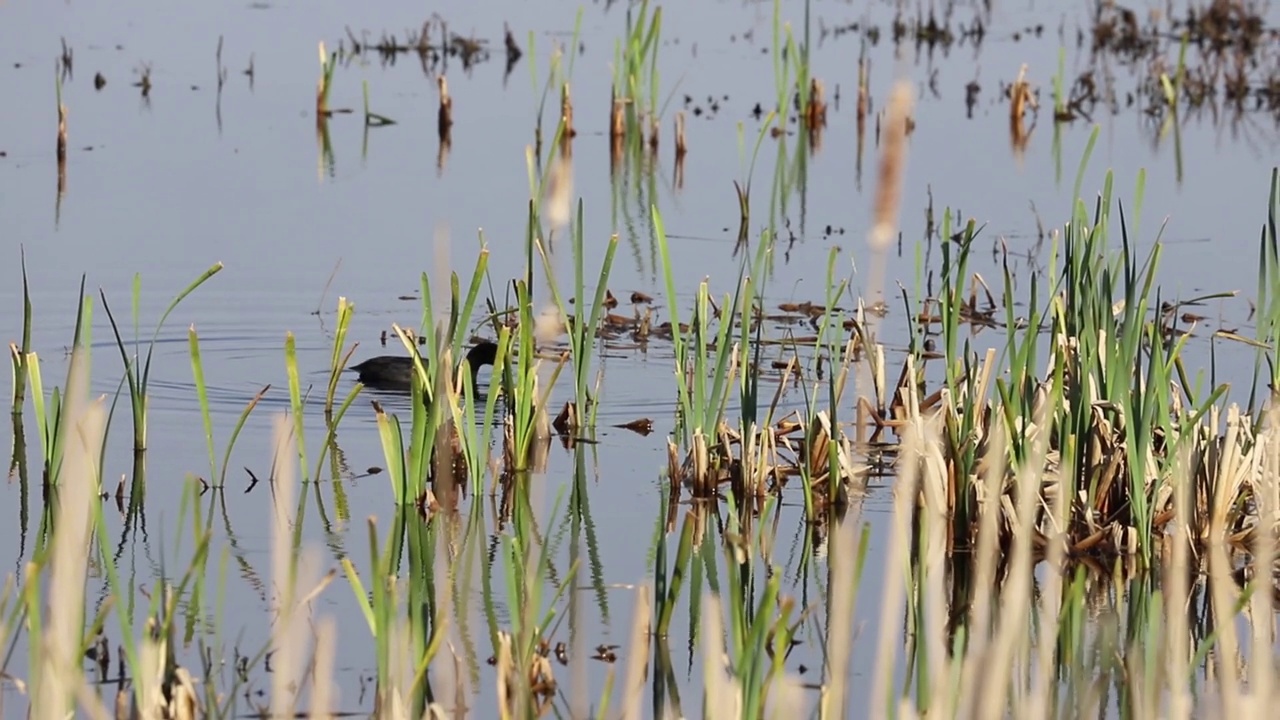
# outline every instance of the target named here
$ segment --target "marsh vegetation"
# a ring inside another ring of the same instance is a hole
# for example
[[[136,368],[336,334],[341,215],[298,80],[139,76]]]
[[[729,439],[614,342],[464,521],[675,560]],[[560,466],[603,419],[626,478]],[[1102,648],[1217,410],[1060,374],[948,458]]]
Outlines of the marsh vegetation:
[[[435,15],[410,32],[344,30],[308,58],[306,143],[314,126],[321,182],[340,185],[352,85],[364,102],[358,141],[366,162],[394,132],[416,132],[412,163],[448,179],[490,126],[468,102],[478,70],[497,57],[504,85],[527,63],[530,125],[519,127],[523,174],[504,157],[481,175],[496,189],[513,173],[523,195],[510,201],[482,187],[484,212],[520,222],[463,244],[418,226],[372,277],[413,285],[371,313],[353,299],[335,256],[318,307],[296,310],[290,327],[233,331],[202,314],[243,294],[236,261],[181,260],[180,282],[143,268],[176,266],[144,256],[130,272],[127,312],[116,282],[92,291],[93,267],[74,268],[78,286],[46,288],[35,242],[14,243],[10,493],[17,566],[0,592],[2,711],[40,717],[711,717],[1267,717],[1279,691],[1275,629],[1280,498],[1280,297],[1280,169],[1232,179],[1249,240],[1231,239],[1233,285],[1167,281],[1168,227],[1150,227],[1151,175],[1100,171],[1098,114],[1135,108],[1144,137],[1176,137],[1169,174],[1182,183],[1188,115],[1210,112],[1228,126],[1274,122],[1278,26],[1252,3],[1220,1],[1150,18],[1104,3],[1074,33],[1060,20],[1057,76],[1020,71],[991,102],[1015,158],[1026,159],[1041,115],[1054,129],[1043,161],[1076,169],[1065,206],[1038,210],[1026,243],[927,195],[919,207],[908,178],[941,160],[916,150],[938,74],[877,85],[873,65],[1054,34],[1039,23],[1009,31],[986,7],[899,7],[854,21],[775,1],[749,37],[769,70],[745,83],[755,95],[694,91],[664,72],[663,56],[698,37],[655,2],[613,8],[607,73],[582,58],[598,43],[598,12],[579,9],[569,29],[549,37],[508,24],[491,40]],[[56,228],[75,175],[74,48],[63,41],[56,74]],[[676,231],[686,178],[717,187],[715,255],[694,268],[689,249],[713,240]],[[816,223],[811,204],[835,185],[860,196],[866,157],[869,212]],[[414,57],[431,93],[412,116],[384,80]],[[398,386],[365,387],[353,370],[376,354],[405,358]],[[147,113],[171,89],[149,63],[138,80]],[[846,152],[837,181],[816,171],[833,143]],[[697,157],[727,136],[733,172]],[[824,42],[842,43],[853,69],[818,62]],[[732,105],[739,120],[712,136],[696,128]],[[216,119],[221,134],[226,70],[218,36]],[[279,88],[250,54],[245,80]],[[241,353],[257,361],[252,377],[228,379]],[[960,94],[971,119],[984,91],[966,84]],[[307,265],[319,251],[297,242],[289,261]],[[1040,113],[1040,82],[1052,88],[1053,112]],[[266,318],[283,292],[249,308]],[[1065,53],[1082,58],[1072,82]],[[1117,66],[1137,79],[1123,90]]]

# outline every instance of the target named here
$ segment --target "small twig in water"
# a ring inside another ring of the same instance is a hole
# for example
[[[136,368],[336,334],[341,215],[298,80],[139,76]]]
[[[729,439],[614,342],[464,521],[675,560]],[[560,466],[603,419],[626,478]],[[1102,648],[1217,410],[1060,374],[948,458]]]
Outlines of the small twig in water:
[[[340,268],[342,261],[340,257],[325,284],[316,309],[311,315],[319,315],[323,306],[332,282]]]

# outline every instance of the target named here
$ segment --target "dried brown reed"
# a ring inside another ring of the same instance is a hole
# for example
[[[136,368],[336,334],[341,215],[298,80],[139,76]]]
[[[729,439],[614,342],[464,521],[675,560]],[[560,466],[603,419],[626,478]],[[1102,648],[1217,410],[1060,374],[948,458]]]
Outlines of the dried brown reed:
[[[1026,75],[1029,68],[1024,63],[1020,68],[1017,78],[1009,88],[1010,106],[1010,134],[1011,144],[1015,157],[1021,160],[1029,143],[1031,134],[1026,125],[1026,116],[1028,109],[1036,110],[1037,103]]]
[[[453,102],[449,92],[446,76],[442,74],[437,77],[437,82],[439,93],[439,102],[437,118],[438,136],[442,144],[451,140],[451,129],[454,123],[452,112]]]
[[[99,493],[99,453],[105,428],[106,414],[102,399],[89,401],[89,374],[87,353],[77,351],[72,354],[66,397],[66,426],[61,428],[64,456],[56,481],[52,483],[56,534],[52,541],[49,591],[50,605],[45,636],[31,640],[40,644],[40,665],[34,669],[31,716],[38,719],[63,717],[84,688],[80,646],[84,627],[86,576],[92,544],[93,508]],[[93,713],[102,717],[106,712],[95,702]],[[28,582],[38,582],[34,572],[28,572]]]
[[[567,144],[569,140],[577,136],[577,132],[574,125],[574,112],[569,83],[565,82],[562,86],[561,97],[561,119],[563,127],[562,136],[562,143]]]
[[[1035,434],[1026,463],[1009,469],[1005,424],[993,423],[985,446],[975,550],[975,594],[965,604],[965,643],[950,647],[943,630],[954,607],[944,580],[953,559],[947,550],[950,473],[942,430],[946,409],[925,404],[913,383],[902,390],[901,473],[892,488],[893,502],[868,716],[977,718],[1061,716],[1064,700],[1076,717],[1105,713],[1108,697],[1087,686],[1064,698],[1055,670],[1064,620],[1062,573],[1070,568],[1069,496],[1045,491],[1056,481],[1042,472],[1049,455],[1049,433]],[[1202,717],[1262,720],[1276,703],[1274,601],[1270,570],[1276,556],[1274,528],[1280,520],[1280,424],[1274,409],[1256,433],[1218,446],[1223,502],[1236,502],[1235,487],[1244,487],[1261,518],[1246,547],[1257,584],[1243,593],[1235,578],[1240,557],[1231,540],[1241,532],[1230,514],[1216,512],[1208,525],[1197,525],[1193,497],[1209,489],[1197,478],[1198,446],[1181,444],[1175,472],[1166,487],[1175,510],[1164,535],[1163,613],[1135,636],[1147,647],[1121,645],[1113,649],[1132,681],[1122,713],[1136,720]],[[79,660],[84,584],[104,411],[73,382],[68,395],[68,448],[59,482],[57,532],[52,542],[51,613],[33,698],[32,718],[63,717],[71,700],[90,718],[109,717],[82,677]],[[289,508],[293,507],[295,451],[290,440],[290,423],[282,418],[276,423],[272,563],[277,597],[270,710],[273,716],[330,717],[338,705],[330,684],[336,632],[331,618],[318,618],[313,660],[303,669],[308,604],[318,591],[295,593],[312,582],[314,564],[304,552],[300,563],[294,558]],[[767,691],[769,713],[794,712],[816,702],[819,718],[847,717],[853,709],[845,687],[854,659],[859,517],[856,509],[833,530],[828,586],[826,665],[820,694],[813,696],[792,676],[773,677]],[[203,716],[190,674],[172,664],[168,638],[151,621],[139,674],[143,706],[120,705],[125,717],[184,719]],[[709,596],[702,599],[702,677],[706,706],[718,717],[741,717],[744,688],[726,662],[722,603]],[[551,663],[538,652],[528,668],[516,668],[509,635],[498,640],[496,685],[502,717],[528,717],[547,709],[556,687]],[[648,662],[649,590],[640,588],[637,599],[618,711],[623,718],[641,717]],[[927,693],[905,697],[893,682],[908,586],[924,620],[917,644],[927,648]],[[1203,689],[1193,696],[1186,681],[1197,644],[1188,621],[1188,580],[1203,570],[1214,633]],[[376,708],[380,717],[407,718],[415,669],[406,627],[393,638],[393,669]],[[459,688],[453,708],[431,704],[426,717],[459,717],[466,673],[450,673],[446,662],[431,665],[439,688]],[[458,570],[446,541],[434,561],[440,578]],[[298,708],[297,699],[309,676],[313,689],[309,708]],[[524,562],[536,563],[538,541],[533,539]],[[1048,406],[1040,405],[1035,423],[1045,426]],[[1044,572],[1038,583],[1032,575],[1042,555]],[[1012,536],[1011,547],[1001,548],[1005,532]],[[73,356],[73,377],[84,375]],[[1232,408],[1229,425],[1241,418]],[[446,606],[437,617],[452,618]],[[530,565],[528,579],[540,576]]]
[[[649,635],[651,624],[650,592],[648,587],[642,586],[637,589],[635,596],[635,609],[628,647],[633,651],[627,664],[622,687],[621,715],[622,720],[638,720],[643,717],[642,710],[642,702],[645,691],[645,683],[650,657],[649,651],[651,644]]]
[[[60,206],[67,189],[67,168],[66,164],[67,154],[67,109],[64,103],[58,102],[58,123],[56,153],[57,183],[56,206],[55,214],[60,216]]]
[[[57,116],[57,132],[56,155],[57,162],[60,170],[65,166],[68,139],[67,134],[67,109],[65,104],[59,102]]]
[[[313,664],[309,673],[313,689],[310,698],[311,712],[310,717],[316,720],[333,720],[333,708],[338,707],[338,697],[333,683],[337,636],[337,624],[334,618],[326,616],[320,618],[317,623]]]
[[[568,227],[573,211],[574,175],[573,170],[572,151],[569,142],[561,144],[561,152],[557,154],[551,162],[545,181],[542,200],[542,212],[553,230],[561,230]],[[554,327],[556,335],[563,326],[558,315],[550,325],[545,321],[541,322],[538,329],[544,336]]]
[[[892,88],[886,112],[886,128],[881,145],[881,156],[872,214],[873,219],[868,238],[868,246],[871,252],[865,296],[874,303],[883,302],[887,251],[894,238],[901,203],[903,179],[905,175],[907,144],[907,123],[910,117],[913,100],[910,83],[900,79]],[[855,379],[854,395],[860,402],[872,392],[883,398],[883,362],[876,362],[876,353],[870,353],[867,362],[858,363]],[[877,317],[873,314],[863,313],[861,300],[857,320],[869,342],[875,343]],[[882,401],[873,407],[884,408]]]
[[[880,165],[873,211],[873,224],[870,237],[870,244],[874,252],[881,253],[888,248],[894,237],[897,219],[901,204],[902,186],[906,164],[907,135],[913,101],[911,86],[908,82],[900,81],[893,88],[885,117],[885,130],[882,137]]]
[[[856,116],[860,130],[859,135],[863,134],[866,118],[870,111],[869,69],[870,61],[864,54],[858,61],[858,77],[856,111]]]
[[[986,452],[992,456],[982,483],[980,526],[973,561],[976,567],[975,594],[967,604],[966,644],[955,656],[941,642],[948,597],[941,581],[949,561],[938,543],[947,532],[946,465],[940,413],[912,411],[910,423],[903,427],[901,474],[894,486],[893,524],[890,534],[872,696],[868,698],[868,716],[880,716],[894,706],[906,717],[1008,717],[1059,717],[1064,699],[1075,718],[1106,713],[1107,696],[1087,686],[1064,698],[1058,674],[1064,592],[1063,573],[1069,570],[1068,497],[1058,492],[1046,506],[1042,493],[1046,480],[1039,470],[1048,453],[1048,432],[1037,436],[1027,463],[1006,476],[1006,440],[999,424]],[[1135,629],[1135,638],[1147,647],[1121,645],[1115,649],[1134,683],[1122,716],[1143,720],[1169,717],[1264,718],[1276,701],[1274,596],[1270,571],[1275,555],[1275,533],[1256,532],[1248,550],[1260,568],[1258,586],[1246,598],[1238,584],[1228,525],[1215,525],[1203,547],[1191,531],[1194,458],[1191,446],[1185,446],[1170,484],[1177,510],[1164,537],[1163,609],[1159,627]],[[891,680],[902,629],[894,620],[902,615],[907,581],[921,587],[928,635],[917,642],[929,642],[929,706],[918,706],[898,693]],[[1280,482],[1280,434],[1273,411],[1252,450],[1232,453],[1231,470],[1245,474],[1258,503],[1274,526]],[[1202,690],[1193,696],[1186,681],[1197,642],[1188,621],[1188,579],[1207,571],[1206,588],[1215,635]],[[1059,530],[1047,536],[1038,530],[1040,516],[1049,515]],[[1001,552],[1003,525],[1013,536],[1012,548]],[[1043,555],[1043,579],[1035,584],[1032,572]],[[903,569],[919,563],[921,576],[903,577]],[[832,635],[829,660],[842,650]],[[1037,633],[1026,632],[1034,614],[1040,625]],[[825,717],[842,717],[839,706],[832,705]],[[833,676],[829,696],[838,697],[839,684]],[[1248,636],[1249,654],[1242,649],[1241,627]],[[996,569],[1004,563],[1003,580],[996,583]],[[842,584],[832,579],[833,592]]]
[[[825,127],[827,120],[827,104],[825,100],[825,85],[817,78],[812,78],[809,93],[807,106],[804,114],[806,127],[809,131],[813,132]]]
[[[296,508],[298,454],[290,420],[281,415],[275,420],[272,499],[271,551],[275,608],[272,629],[272,695],[270,699],[271,714],[276,717],[290,717],[298,712],[297,696],[305,675],[304,649],[308,646],[308,629],[312,622],[308,615],[308,605],[333,577],[332,573],[323,579],[319,571],[320,559],[314,547],[298,551],[293,542],[293,514]]]
[[[612,145],[620,145],[625,134],[626,121],[625,120],[625,108],[628,100],[619,96],[615,87],[611,91],[611,101],[609,134]]]
[[[679,163],[683,160],[687,153],[688,148],[685,127],[685,114],[683,110],[676,113],[674,120],[675,156],[676,162]]]

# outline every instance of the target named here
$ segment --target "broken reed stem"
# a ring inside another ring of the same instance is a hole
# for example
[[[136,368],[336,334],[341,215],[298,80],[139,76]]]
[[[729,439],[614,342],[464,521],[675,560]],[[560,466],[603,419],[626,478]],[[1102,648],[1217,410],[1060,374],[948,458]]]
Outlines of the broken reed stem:
[[[858,70],[858,82],[856,114],[860,135],[865,125],[865,121],[870,107],[869,90],[869,62],[865,56],[859,59]]]
[[[577,135],[573,119],[573,107],[569,83],[565,82],[562,86],[561,103],[561,117],[564,128],[562,138],[563,142],[569,140]]]
[[[1031,95],[1028,83],[1025,78],[1029,67],[1024,63],[1021,67],[1017,78],[1010,89],[1011,105],[1011,113],[1010,118],[1011,126],[1019,126]]]
[[[694,496],[703,498],[712,497],[714,493],[715,484],[710,475],[710,467],[709,452],[706,437],[700,429],[694,433],[691,451],[693,462],[693,484]]]
[[[812,78],[809,96],[809,100],[805,115],[806,125],[810,131],[820,129],[826,125],[827,107],[824,84],[818,78]]]
[[[1026,64],[1022,64],[1018,76],[1010,89],[1010,132],[1011,144],[1016,157],[1020,159],[1025,151],[1029,141],[1030,135],[1025,125],[1024,117],[1028,107],[1036,109],[1036,102],[1030,88],[1029,82],[1025,79],[1028,68]]]
[[[58,121],[57,142],[56,155],[59,166],[65,163],[67,152],[67,124],[66,120],[67,112],[67,107],[63,104],[59,103],[58,108]]]
[[[623,110],[624,105],[626,101],[618,96],[616,88],[611,88],[610,135],[611,143],[616,145],[624,135],[625,131],[625,116]]]
[[[324,42],[318,43],[318,49],[321,67],[321,73],[317,84],[316,103],[316,115],[317,123],[323,123],[329,114],[327,105],[328,85],[329,74],[327,65],[328,59]]]
[[[441,141],[449,141],[453,124],[452,111],[452,99],[449,93],[446,77],[442,74],[438,76],[437,82],[440,94],[438,114],[438,134]]]
[[[683,484],[684,474],[678,446],[669,439],[667,445],[667,474],[670,486],[669,490],[672,503],[678,502]],[[672,521],[668,527],[669,532],[674,522]]]
[[[60,172],[64,165],[67,153],[67,109],[62,100],[62,75],[55,71],[55,88],[57,108],[57,133],[56,156]]]
[[[66,168],[67,146],[67,131],[66,120],[67,110],[66,106],[59,102],[58,109],[58,130],[56,156],[57,178],[57,191],[58,207],[60,207],[61,198],[65,195],[67,186]]]
[[[810,154],[816,153],[821,148],[822,134],[826,125],[827,105],[825,98],[825,87],[819,79],[813,77],[810,86],[808,103],[804,109],[804,129],[807,134]]]
[[[685,116],[683,111],[678,111],[675,117],[674,124],[675,146],[675,155],[677,162],[681,161],[687,153],[687,141],[685,131]]]

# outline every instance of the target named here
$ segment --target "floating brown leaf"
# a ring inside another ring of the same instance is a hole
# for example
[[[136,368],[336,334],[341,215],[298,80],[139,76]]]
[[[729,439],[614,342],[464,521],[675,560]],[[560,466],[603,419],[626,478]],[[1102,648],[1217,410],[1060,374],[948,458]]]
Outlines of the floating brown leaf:
[[[653,430],[653,423],[651,419],[645,418],[641,418],[616,426],[617,427],[629,430],[643,436],[651,434]]]

